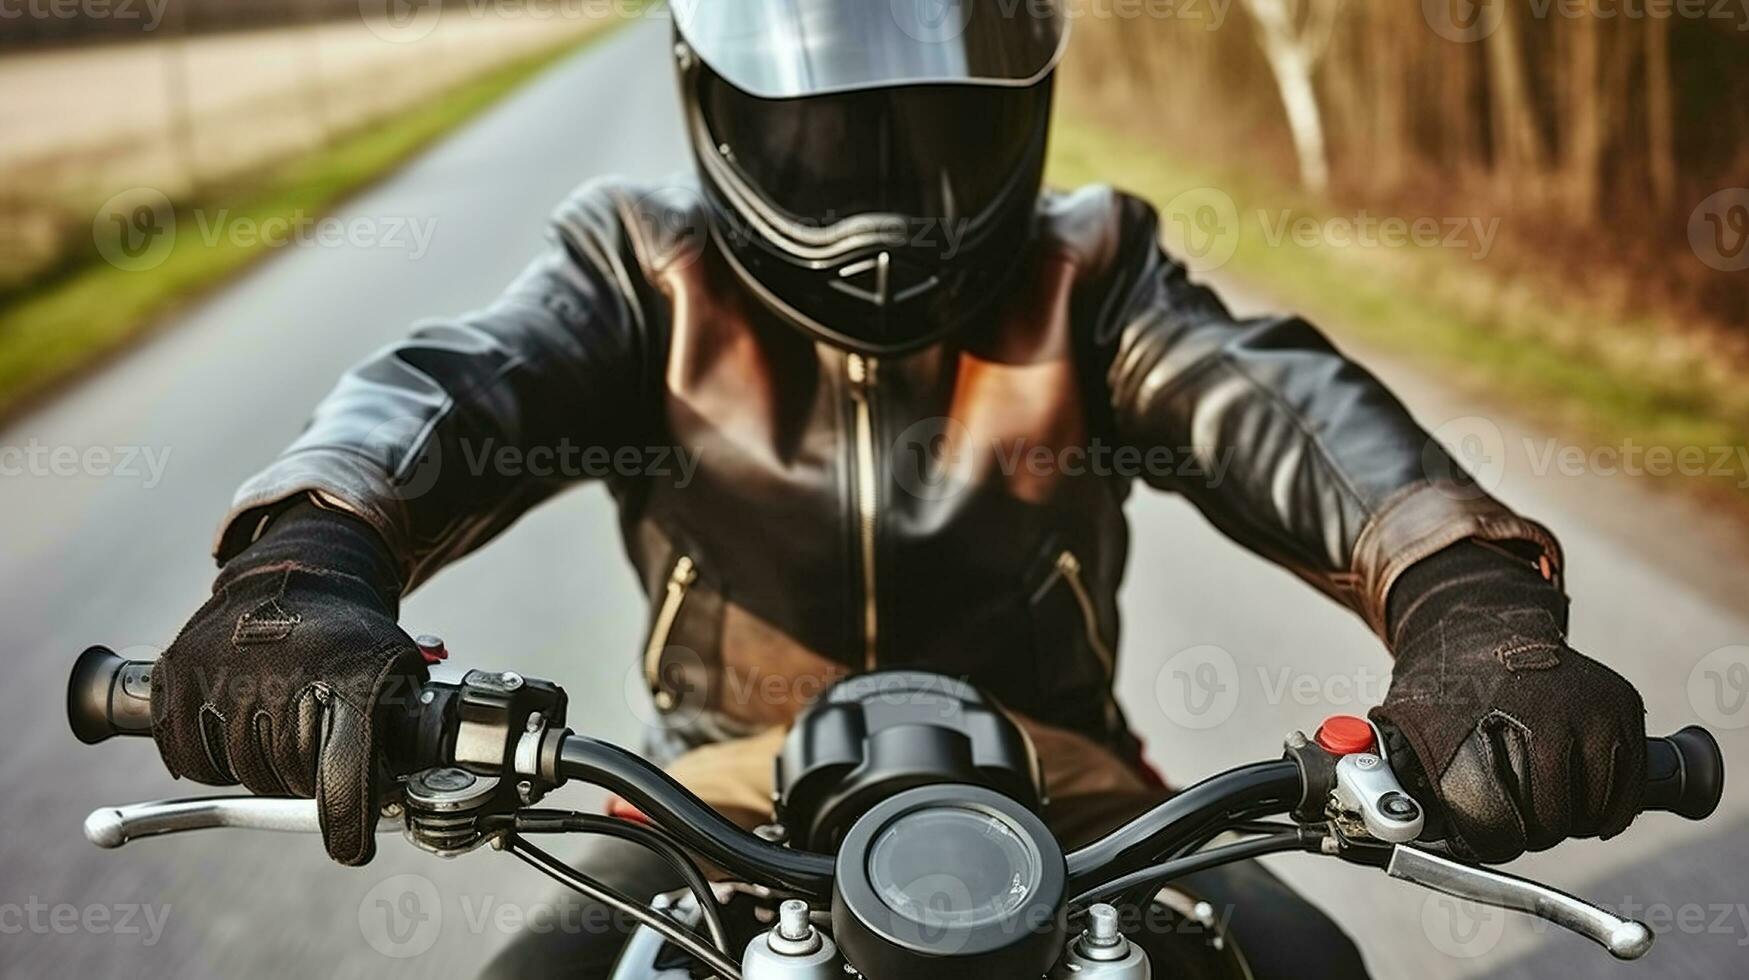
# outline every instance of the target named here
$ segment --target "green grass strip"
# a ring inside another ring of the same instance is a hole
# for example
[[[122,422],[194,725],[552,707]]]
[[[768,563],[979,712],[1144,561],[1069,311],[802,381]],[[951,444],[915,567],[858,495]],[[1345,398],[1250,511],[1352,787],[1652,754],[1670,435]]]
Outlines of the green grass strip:
[[[1333,335],[1388,352],[1447,381],[1562,432],[1582,446],[1701,447],[1709,461],[1731,455],[1728,472],[1668,476],[1665,480],[1735,506],[1749,506],[1748,476],[1734,447],[1749,446],[1749,389],[1734,380],[1738,367],[1678,324],[1602,314],[1560,301],[1529,284],[1514,281],[1500,256],[1478,262],[1463,250],[1422,247],[1335,248],[1323,243],[1303,245],[1279,234],[1282,211],[1320,223],[1332,216],[1355,217],[1252,175],[1201,171],[1180,162],[1169,148],[1063,112],[1053,141],[1049,176],[1059,186],[1108,181],[1160,206],[1169,230],[1197,216],[1173,213],[1172,201],[1200,204],[1210,187],[1232,199],[1239,225],[1231,257],[1220,270],[1317,319]]]
[[[196,211],[228,209],[227,220],[261,225],[271,220],[316,219],[356,192],[387,175],[441,137],[484,111],[551,65],[607,34],[611,25],[519,57],[309,153],[266,169],[244,186],[197,203],[177,205],[177,227],[182,229],[161,261],[148,270],[129,271],[105,261],[94,248],[87,259],[0,304],[0,421],[8,418],[40,396],[134,340],[169,313],[275,250],[276,243],[220,236],[210,243],[197,233]]]

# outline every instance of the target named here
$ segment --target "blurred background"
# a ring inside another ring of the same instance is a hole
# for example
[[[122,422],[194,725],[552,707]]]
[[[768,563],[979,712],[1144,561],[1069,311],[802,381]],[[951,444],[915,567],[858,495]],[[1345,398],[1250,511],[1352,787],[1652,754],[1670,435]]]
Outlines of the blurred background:
[[[0,720],[0,976],[469,976],[527,922],[555,910],[545,885],[489,852],[441,863],[393,843],[363,872],[329,866],[315,841],[218,833],[97,852],[78,831],[92,806],[199,792],[168,780],[148,744],[74,745],[60,718],[66,663],[91,642],[150,657],[199,603],[211,581],[210,537],[234,487],[286,445],[340,371],[417,320],[485,304],[540,247],[545,217],[576,183],[609,172],[658,179],[688,166],[672,89],[666,7],[608,0],[0,0],[0,613],[9,644]],[[1062,74],[1050,180],[1115,183],[1155,203],[1171,250],[1242,311],[1301,310],[1394,387],[1424,424],[1504,499],[1553,526],[1569,549],[1575,644],[1616,666],[1645,691],[1653,731],[1708,724],[1734,762],[1749,758],[1749,136],[1749,0],[1071,0],[1076,33]],[[1285,574],[1232,548],[1180,500],[1138,497],[1119,693],[1158,762],[1178,782],[1276,752],[1283,733],[1382,699],[1390,664],[1366,628]],[[1566,934],[1299,856],[1274,865],[1350,928],[1379,977],[1738,976],[1749,956],[1749,794],[1740,778],[1708,824],[1646,818],[1617,841],[1572,843],[1514,866],[1652,924],[1660,942],[1645,962],[1623,967]],[[561,681],[573,692],[573,727],[635,745],[650,713],[633,661],[647,613],[618,548],[611,502],[595,487],[564,496],[419,592],[404,609],[408,627],[444,633],[459,664],[514,668]],[[1224,696],[1189,699],[1183,680],[1213,670]]]

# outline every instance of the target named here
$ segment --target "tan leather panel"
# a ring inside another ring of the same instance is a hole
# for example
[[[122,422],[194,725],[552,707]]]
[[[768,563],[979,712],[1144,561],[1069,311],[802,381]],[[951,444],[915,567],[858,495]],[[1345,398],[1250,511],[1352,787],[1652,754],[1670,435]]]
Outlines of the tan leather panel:
[[[1016,715],[1015,720],[1032,740],[1044,771],[1050,800],[1046,816],[1056,832],[1066,840],[1085,841],[1164,799],[1164,791],[1150,786],[1109,751],[1085,737]],[[753,736],[699,747],[677,758],[667,771],[698,797],[747,828],[773,820],[774,760],[781,750],[787,728],[776,726]]]
[[[788,725],[802,709],[814,702],[830,684],[846,675],[848,669],[796,643],[791,637],[737,604],[726,604],[722,638],[723,683],[719,710],[736,723],[749,726]]]

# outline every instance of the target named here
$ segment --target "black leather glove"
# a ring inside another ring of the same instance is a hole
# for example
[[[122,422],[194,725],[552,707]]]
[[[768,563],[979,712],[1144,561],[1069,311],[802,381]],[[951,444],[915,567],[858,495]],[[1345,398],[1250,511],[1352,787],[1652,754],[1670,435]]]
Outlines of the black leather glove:
[[[376,816],[389,775],[382,759],[385,723],[392,713],[403,713],[427,675],[417,645],[396,625],[399,585],[393,560],[379,536],[361,521],[305,502],[285,510],[256,542],[224,564],[211,598],[191,619],[158,662],[152,674],[153,735],[171,774],[215,785],[242,784],[256,794],[316,798],[328,854],[344,865],[363,865],[374,857]]]
[[[1371,714],[1386,730],[1397,758],[1406,746],[1420,764],[1422,785],[1407,788],[1439,800],[1456,850],[1479,861],[1504,862],[1572,837],[1613,836],[1626,828],[1638,812],[1644,792],[1645,737],[1643,701],[1632,685],[1612,670],[1566,645],[1567,599],[1560,587],[1540,574],[1534,559],[1471,541],[1455,545],[1409,568],[1393,588],[1388,611],[1395,670],[1386,701]]]

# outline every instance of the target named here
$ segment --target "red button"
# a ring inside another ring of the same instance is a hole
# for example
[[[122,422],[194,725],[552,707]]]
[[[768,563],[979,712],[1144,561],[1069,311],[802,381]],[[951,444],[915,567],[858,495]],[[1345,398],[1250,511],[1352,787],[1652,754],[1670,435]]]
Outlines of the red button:
[[[415,642],[424,660],[427,665],[435,665],[448,659],[448,653],[444,641],[439,637],[431,635],[421,635],[415,638]]]
[[[1374,747],[1375,741],[1373,729],[1365,719],[1352,716],[1336,715],[1326,719],[1316,733],[1315,740],[1321,747],[1335,755],[1345,755],[1371,751]]]

